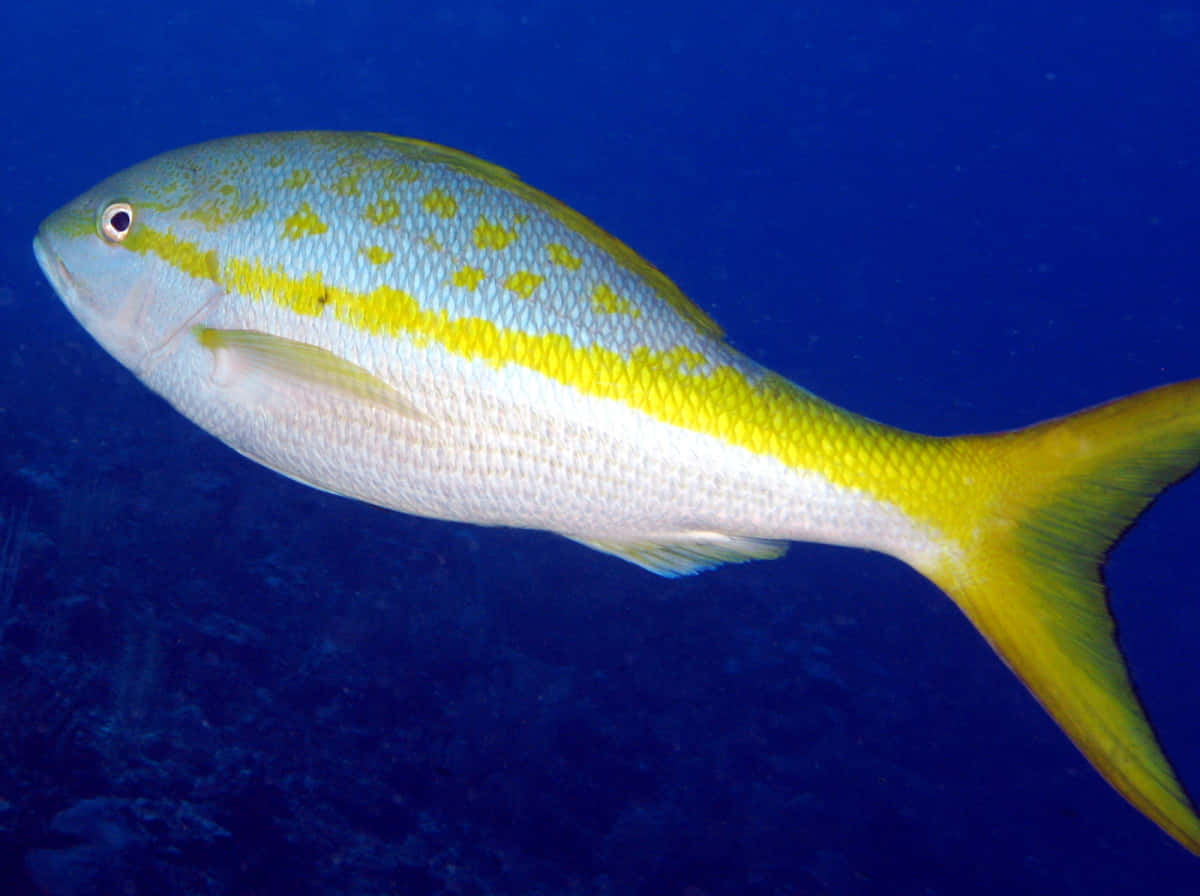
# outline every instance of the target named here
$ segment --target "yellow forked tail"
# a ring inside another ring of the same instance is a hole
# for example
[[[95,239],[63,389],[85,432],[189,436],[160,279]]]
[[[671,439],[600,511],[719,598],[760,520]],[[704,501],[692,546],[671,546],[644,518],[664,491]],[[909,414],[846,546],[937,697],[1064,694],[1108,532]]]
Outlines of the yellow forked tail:
[[[1101,571],[1107,551],[1162,490],[1186,476],[1200,464],[1200,379],[1166,386],[1014,432],[954,440],[961,456],[985,462],[971,464],[987,482],[981,505],[960,507],[947,530],[955,546],[924,572],[947,592],[1096,768],[1123,796],[1192,852],[1200,855],[1200,819],[1158,742],[1134,690],[1116,640]]]

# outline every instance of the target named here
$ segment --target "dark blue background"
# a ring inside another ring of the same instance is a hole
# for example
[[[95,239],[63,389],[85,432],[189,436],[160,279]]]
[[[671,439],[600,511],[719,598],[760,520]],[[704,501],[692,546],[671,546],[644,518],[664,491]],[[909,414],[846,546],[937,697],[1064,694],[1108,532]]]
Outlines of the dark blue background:
[[[28,244],[41,217],[108,173],[167,148],[234,132],[321,127],[388,131],[449,144],[500,163],[590,216],[643,253],[724,324],[734,344],[821,395],[892,424],[938,433],[1009,428],[1199,371],[1196,248],[1200,222],[1200,6],[1181,2],[722,4],[305,2],[49,4],[5,11],[0,268],[0,483],[7,526],[23,515],[20,565],[0,647],[0,865],[5,892],[213,892],[708,894],[1192,893],[1200,886],[1200,863],[1139,817],[1094,774],[949,603],[922,579],[887,558],[799,545],[784,559],[667,582],[543,534],[482,530],[406,518],[307,491],[243,461],[168,410],[88,340],[38,274]],[[1187,482],[1154,507],[1115,554],[1108,575],[1135,679],[1183,778],[1200,788],[1198,484]]]

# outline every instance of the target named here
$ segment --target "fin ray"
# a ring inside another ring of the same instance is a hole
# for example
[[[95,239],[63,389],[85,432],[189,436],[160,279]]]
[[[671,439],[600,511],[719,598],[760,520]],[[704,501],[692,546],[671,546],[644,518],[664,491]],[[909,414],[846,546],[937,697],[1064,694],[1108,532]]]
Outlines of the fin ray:
[[[594,539],[571,537],[582,544],[595,550],[616,556],[660,576],[673,577],[695,574],[728,563],[737,563],[763,559],[774,559],[784,554],[788,547],[788,542],[748,537],[732,536],[715,533],[689,533],[682,535],[651,539],[624,541],[612,539]]]
[[[1157,389],[1011,433],[962,439],[994,454],[995,464],[1009,473],[980,511],[980,520],[960,562],[945,561],[925,573],[949,594],[1087,758],[1117,791],[1189,850],[1200,855],[1200,817],[1162,749],[1134,687],[1118,644],[1101,570],[1107,552],[1161,491],[1193,471],[1200,462],[1200,379]]]
[[[321,347],[254,330],[235,330],[198,327],[193,330],[200,344],[212,350],[217,359],[216,379],[232,384],[251,370],[273,385],[288,385],[320,389],[347,398],[381,407],[414,419],[425,419],[425,415],[412,406],[395,388],[370,372]]]

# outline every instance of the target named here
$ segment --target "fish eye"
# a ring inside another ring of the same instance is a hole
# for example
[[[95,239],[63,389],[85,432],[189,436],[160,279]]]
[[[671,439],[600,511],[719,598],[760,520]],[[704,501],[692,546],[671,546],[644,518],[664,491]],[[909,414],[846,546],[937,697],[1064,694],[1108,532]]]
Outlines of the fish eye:
[[[100,233],[109,243],[118,243],[124,240],[132,227],[134,216],[133,206],[126,202],[113,202],[104,207],[100,215],[99,224]]]

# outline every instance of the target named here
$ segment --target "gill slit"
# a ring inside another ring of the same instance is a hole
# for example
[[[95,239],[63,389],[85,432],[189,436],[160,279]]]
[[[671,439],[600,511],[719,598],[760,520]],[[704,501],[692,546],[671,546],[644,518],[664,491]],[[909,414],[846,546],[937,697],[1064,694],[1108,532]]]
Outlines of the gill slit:
[[[209,314],[226,294],[218,288],[210,298],[206,301],[192,314],[168,334],[167,338],[155,349],[146,355],[139,376],[148,377],[155,368],[164,361],[177,349],[181,335],[189,331],[203,318]]]

